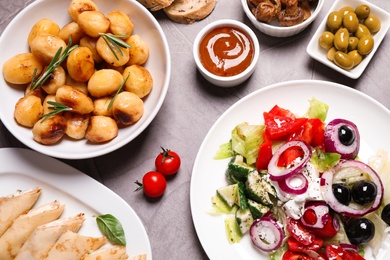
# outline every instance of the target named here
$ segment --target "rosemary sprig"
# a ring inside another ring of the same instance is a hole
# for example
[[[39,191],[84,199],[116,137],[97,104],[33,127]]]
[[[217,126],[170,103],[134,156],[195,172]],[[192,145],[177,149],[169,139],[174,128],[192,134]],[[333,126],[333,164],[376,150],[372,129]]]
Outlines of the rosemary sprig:
[[[128,36],[127,35],[119,34],[114,35],[114,34],[103,33],[99,33],[100,37],[101,36],[112,52],[117,60],[119,60],[119,58],[117,55],[116,51],[120,53],[121,56],[123,56],[123,53],[120,47],[127,48],[132,48],[132,46],[120,39],[128,38]]]
[[[111,109],[109,108],[111,108],[114,101],[118,94],[122,91],[123,87],[128,79],[130,75],[130,73],[128,73],[127,77],[125,79],[122,84],[113,97],[110,102],[108,106],[107,107],[107,111]]]
[[[41,122],[41,123],[48,119],[56,114],[61,113],[67,111],[71,111],[72,109],[64,104],[52,101],[47,101],[47,103],[52,106],[49,106],[48,108],[54,111],[45,114],[39,117],[42,118],[44,119]]]
[[[50,63],[42,74],[42,75],[37,78],[36,79],[37,68],[34,69],[30,90],[31,91],[35,90],[43,85],[48,78],[50,77],[52,72],[65,60],[72,50],[73,50],[79,46],[77,45],[72,46],[72,39],[70,36],[69,39],[68,44],[63,53],[61,53],[62,51],[62,47],[59,48]]]

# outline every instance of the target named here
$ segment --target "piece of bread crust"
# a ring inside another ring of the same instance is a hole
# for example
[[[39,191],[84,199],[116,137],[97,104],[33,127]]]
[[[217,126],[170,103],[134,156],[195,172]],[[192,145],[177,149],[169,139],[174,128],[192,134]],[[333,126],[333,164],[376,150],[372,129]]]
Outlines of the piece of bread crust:
[[[136,0],[151,11],[157,11],[162,9],[171,5],[174,0]]]
[[[169,6],[164,8],[164,11],[170,19],[176,22],[186,24],[190,24],[196,21],[202,20],[210,14],[214,10],[217,0],[176,0]]]

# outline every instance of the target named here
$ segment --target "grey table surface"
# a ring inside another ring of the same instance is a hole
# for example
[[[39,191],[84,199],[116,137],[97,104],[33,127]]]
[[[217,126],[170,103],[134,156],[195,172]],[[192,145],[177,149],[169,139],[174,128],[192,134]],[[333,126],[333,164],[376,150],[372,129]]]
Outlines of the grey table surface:
[[[252,92],[272,84],[293,80],[310,79],[340,83],[360,91],[372,97],[390,109],[390,68],[390,38],[386,37],[369,65],[361,77],[355,80],[346,77],[315,61],[307,55],[306,48],[312,36],[334,1],[326,0],[319,16],[308,28],[296,36],[285,38],[273,38],[256,31],[244,14],[239,0],[218,0],[215,10],[205,19],[190,25],[178,24],[169,20],[162,11],[152,13],[160,24],[167,38],[171,53],[172,73],[168,93],[161,109],[154,120],[139,137],[117,151],[96,158],[83,160],[61,160],[99,181],[123,198],[138,214],[146,228],[151,243],[153,259],[208,259],[196,234],[192,220],[190,204],[190,187],[192,168],[199,148],[207,132],[222,113],[238,100]],[[213,20],[229,18],[244,22],[255,30],[261,47],[260,62],[251,78],[239,86],[232,88],[219,88],[208,83],[198,72],[192,56],[192,45],[198,31]],[[161,146],[177,151],[182,156],[182,165],[179,173],[168,181],[167,189],[163,197],[157,200],[149,200],[140,193],[134,193],[135,186],[134,181],[141,180],[144,174],[153,168],[155,155],[160,151]],[[0,0],[0,35],[16,14],[34,1],[28,0]],[[0,147],[25,147],[11,135],[4,125],[0,123]],[[390,12],[390,1],[372,0],[372,3]]]

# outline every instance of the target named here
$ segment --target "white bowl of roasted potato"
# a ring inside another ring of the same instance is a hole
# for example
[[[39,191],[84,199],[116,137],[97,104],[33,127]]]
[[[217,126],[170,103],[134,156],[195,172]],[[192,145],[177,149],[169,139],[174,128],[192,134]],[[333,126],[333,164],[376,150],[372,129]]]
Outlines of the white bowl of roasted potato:
[[[146,8],[136,1],[128,0],[37,0],[20,12],[5,29],[0,39],[0,65],[2,72],[0,79],[0,119],[10,132],[25,145],[39,152],[53,157],[67,159],[82,159],[96,157],[114,151],[136,138],[151,122],[158,112],[165,98],[168,89],[171,67],[169,50],[166,38],[159,24]]]

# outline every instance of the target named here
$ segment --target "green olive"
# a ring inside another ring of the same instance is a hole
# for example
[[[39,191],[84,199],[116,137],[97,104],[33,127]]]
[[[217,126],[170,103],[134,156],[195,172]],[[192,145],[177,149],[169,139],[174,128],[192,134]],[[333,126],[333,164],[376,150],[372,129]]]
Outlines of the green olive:
[[[341,8],[340,7],[339,11],[342,15],[343,16],[350,12],[354,12],[355,10],[354,11],[353,7],[349,6],[345,6]]]
[[[333,61],[334,61],[334,57],[336,52],[337,51],[335,47],[332,47],[328,50],[327,55],[328,60]]]
[[[333,47],[334,38],[334,34],[328,31],[326,31],[320,36],[319,41],[319,43],[321,47],[327,50]]]
[[[362,20],[367,18],[370,13],[370,8],[369,6],[365,4],[360,4],[362,5],[357,6],[355,10],[356,16],[357,14],[358,19]]]
[[[349,52],[348,53],[348,54],[352,59],[354,63],[354,67],[356,67],[361,62],[363,58],[361,54],[358,54],[360,53],[356,50],[354,50]]]
[[[357,48],[357,47],[359,40],[358,38],[354,36],[350,36],[349,38],[349,42],[348,49],[349,51],[356,50]]]
[[[358,29],[359,21],[356,14],[353,12],[348,12],[348,13],[344,15],[343,20],[343,26],[351,33],[353,33]]]
[[[357,48],[358,52],[362,55],[366,55],[370,53],[372,51],[374,44],[374,40],[372,36],[370,35],[363,35],[359,40],[359,42]]]
[[[327,25],[329,29],[333,32],[337,31],[341,26],[342,22],[342,14],[338,11],[334,11],[330,13],[327,18]]]
[[[362,36],[367,35],[371,35],[371,33],[369,29],[365,25],[360,23],[356,32],[355,31],[355,35],[359,40]]]
[[[335,64],[342,68],[346,70],[349,70],[353,68],[354,64],[354,62],[352,58],[347,54],[341,51],[337,51],[335,54],[334,59]]]
[[[337,50],[342,51],[346,51],[348,47],[349,43],[349,33],[347,29],[345,28],[341,28],[335,33],[334,40],[334,45]]]
[[[376,16],[371,13],[370,13],[366,19],[364,21],[364,25],[368,28],[371,33],[375,33],[379,31],[381,27],[381,23],[377,16]]]

